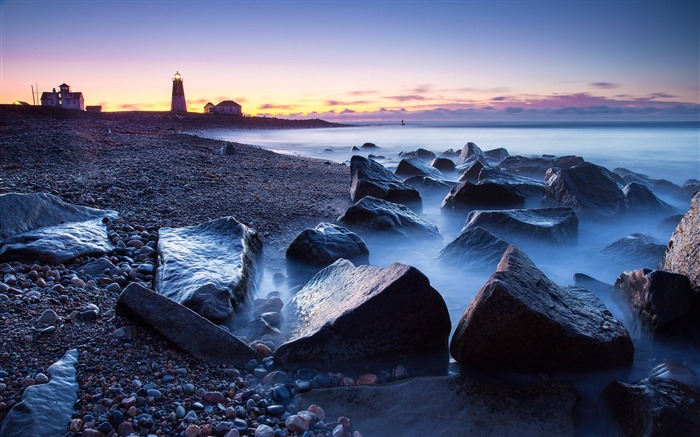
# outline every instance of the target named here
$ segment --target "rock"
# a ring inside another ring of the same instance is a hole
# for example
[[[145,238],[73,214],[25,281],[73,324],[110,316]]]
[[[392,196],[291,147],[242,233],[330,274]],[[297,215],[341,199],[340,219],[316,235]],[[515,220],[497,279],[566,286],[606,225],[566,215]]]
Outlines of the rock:
[[[657,230],[663,234],[671,236],[684,216],[684,215],[680,214],[676,214],[668,217],[662,220],[657,226]]]
[[[509,156],[506,157],[497,165],[503,170],[514,175],[523,176],[539,180],[543,179],[548,169],[552,168],[563,169],[567,169],[584,162],[583,158],[574,156],[570,156],[556,157],[552,155],[543,155],[539,157]]]
[[[275,433],[274,429],[267,425],[262,424],[264,425],[260,425],[256,428],[254,436],[257,437],[274,437]]]
[[[441,172],[445,173],[454,172],[455,170],[455,163],[451,159],[442,157],[438,157],[433,159],[430,163],[430,165]]]
[[[0,437],[6,437],[23,435],[42,436],[64,435],[73,413],[73,407],[77,400],[78,386],[75,367],[78,359],[78,353],[77,349],[71,349],[58,361],[53,364],[46,370],[51,379],[48,383],[27,387],[24,391],[21,401],[14,405],[3,421]]]
[[[682,383],[696,386],[699,385],[700,381],[697,374],[689,367],[681,363],[664,360],[665,361],[655,367],[649,372],[648,376],[652,378],[667,379],[671,379]]]
[[[406,206],[368,196],[363,198],[351,207],[342,215],[338,218],[338,222],[353,230],[375,232],[393,236],[398,236],[408,238],[430,238],[440,239],[441,237],[436,226],[415,214]]]
[[[369,251],[364,241],[356,234],[344,227],[328,223],[321,223],[314,228],[308,228],[299,233],[290,244],[286,252],[287,260],[305,264],[324,267],[331,264],[341,258],[347,259],[357,264],[369,264]]]
[[[498,168],[493,167],[489,168],[484,168],[477,174],[479,183],[491,182],[501,184],[508,184],[516,188],[525,198],[527,203],[531,203],[535,206],[539,206],[541,202],[544,191],[544,182],[541,180],[536,180],[528,177],[513,175],[506,172]]]
[[[468,182],[477,183],[479,179],[479,176],[482,170],[488,166],[481,161],[475,160],[460,168],[462,172],[459,181],[462,182]]]
[[[472,301],[459,322],[450,345],[451,354],[459,364],[470,367],[519,371],[568,371],[591,370],[631,365],[634,351],[631,339],[622,324],[614,318],[601,301],[591,291],[574,287],[559,287],[542,273],[525,253],[511,246],[506,251],[495,272]]]
[[[616,290],[625,297],[633,309],[639,316],[643,323],[656,333],[669,333],[674,332],[685,327],[691,314],[693,299],[693,293],[688,278],[684,275],[658,270],[640,269],[634,271],[622,273],[616,280],[615,285]]]
[[[437,258],[438,261],[461,269],[471,269],[475,267],[480,267],[493,270],[499,262],[505,250],[509,247],[508,243],[480,227],[475,227],[462,231],[458,237],[441,250]]]
[[[80,267],[79,270],[85,275],[96,278],[102,276],[111,276],[117,274],[119,270],[109,259],[105,258],[99,258]]]
[[[543,202],[544,206],[569,207],[574,209],[582,216],[593,219],[605,219],[617,216],[625,211],[626,199],[624,194],[613,177],[613,173],[602,167],[589,163],[584,163],[568,169],[563,169],[549,173],[545,185]]]
[[[41,373],[37,373],[34,378],[36,384],[45,384],[49,382],[49,380],[48,376],[43,373],[39,372]]]
[[[191,310],[136,283],[131,283],[120,295],[117,301],[117,313],[140,321],[150,326],[187,353],[212,365],[224,365],[231,364],[240,367],[252,359],[259,359],[260,355],[227,331],[220,328]]]
[[[554,245],[566,245],[575,243],[578,238],[578,219],[574,211],[569,208],[543,208],[539,209],[505,210],[501,211],[473,211],[469,213],[464,230],[481,227],[502,239],[518,243],[528,244],[534,242],[542,242]]]
[[[415,268],[395,263],[385,268],[362,266],[356,267],[347,260],[339,260],[319,273],[305,285],[283,309],[285,341],[275,352],[275,361],[287,365],[312,364],[316,363],[338,365],[343,362],[366,363],[376,359],[401,360],[402,365],[406,359],[425,360],[426,364],[444,368],[447,359],[446,347],[451,325],[446,305],[439,293],[431,287],[428,278]]]
[[[232,217],[223,217],[200,225],[180,228],[159,228],[158,259],[159,266],[156,272],[155,283],[157,292],[193,310],[204,317],[215,321],[224,319],[232,314],[234,307],[244,302],[255,289],[258,273],[258,265],[262,244],[256,231],[239,222]]]
[[[199,436],[201,431],[200,427],[194,424],[189,424],[185,431],[185,437],[197,437]]]
[[[360,386],[313,390],[301,395],[301,405],[315,404],[324,405],[326,418],[346,415],[352,418],[352,427],[381,436],[524,436],[539,435],[558,436],[575,435],[572,413],[577,396],[574,390],[567,385],[546,383],[524,387],[513,387],[503,384],[495,384],[464,376],[439,376],[416,378],[374,386]]]
[[[613,292],[614,288],[612,284],[605,283],[585,274],[579,273],[574,273],[574,284],[575,286],[584,288],[594,292],[597,295],[601,295],[605,296],[609,295]]]
[[[700,264],[698,261],[700,258],[700,191],[693,196],[689,210],[684,216],[673,233],[668,244],[666,252],[659,266],[660,269],[675,273],[679,273],[687,276],[696,292],[700,292]]]
[[[285,428],[289,431],[293,433],[303,433],[309,430],[309,425],[307,422],[297,415],[290,415],[285,421]]]
[[[393,174],[379,163],[361,156],[355,155],[351,159],[351,187],[350,192],[352,201],[356,202],[367,196],[370,196],[418,209],[422,209],[422,203],[420,195],[416,189],[407,185],[402,182]]]
[[[439,180],[428,177],[418,176],[414,176],[405,180],[404,183],[415,188],[420,192],[428,196],[433,195],[438,195],[442,197],[454,187],[454,183],[450,181]]]
[[[406,179],[415,176],[429,177],[436,180],[440,180],[444,179],[444,175],[437,169],[428,164],[423,160],[412,158],[414,159],[402,159],[399,163],[394,173],[398,177]]]
[[[641,214],[667,215],[677,212],[675,208],[658,198],[648,187],[632,182],[627,185],[622,189],[626,200],[625,206],[628,212],[637,215]]]
[[[203,393],[202,394],[202,399],[206,402],[212,404],[224,403],[226,399],[222,393],[220,392],[205,392]]]
[[[414,151],[406,152],[403,151],[398,154],[398,156],[404,159],[417,159],[425,161],[429,161],[435,159],[436,155],[431,151],[421,148]]]
[[[700,387],[689,385],[670,379],[647,378],[631,384],[618,381],[614,381],[605,389],[604,394],[615,418],[626,435],[643,436],[684,436],[700,435]]]
[[[98,256],[111,252],[113,247],[107,236],[106,221],[117,218],[116,211],[94,209],[88,207],[66,204],[57,197],[47,193],[25,194],[10,193],[0,195],[0,210],[4,212],[0,218],[0,261],[40,261],[52,265],[67,264],[77,257]]]
[[[235,155],[236,153],[236,147],[235,143],[230,143],[228,142],[225,144],[219,149],[214,153],[217,155],[228,156]]]
[[[58,316],[55,311],[51,310],[45,310],[36,322],[38,326],[49,326],[55,324],[58,319]]]
[[[463,182],[453,188],[442,202],[441,209],[455,211],[470,211],[475,209],[488,208],[522,208],[524,205],[525,197],[515,188],[508,184],[499,184],[491,182],[482,182],[475,184],[468,182]]]
[[[622,269],[633,269],[641,266],[646,267],[653,267],[657,266],[665,253],[666,247],[657,240],[646,234],[640,233],[636,233],[617,240],[600,250],[599,254],[606,258],[606,262],[614,262],[620,265]]]
[[[488,161],[494,165],[498,165],[501,162],[507,157],[509,156],[507,149],[503,148],[498,148],[482,152],[484,156]]]
[[[360,147],[361,150],[375,150],[380,148],[380,147],[373,143],[367,142]]]
[[[459,156],[457,160],[457,164],[463,164],[475,160],[486,160],[482,150],[473,142],[468,142],[462,149]]]

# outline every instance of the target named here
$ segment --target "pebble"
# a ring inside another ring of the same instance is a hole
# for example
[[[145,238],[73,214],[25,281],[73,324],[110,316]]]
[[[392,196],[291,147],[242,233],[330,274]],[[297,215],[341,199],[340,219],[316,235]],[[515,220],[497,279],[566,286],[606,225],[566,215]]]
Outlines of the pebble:
[[[119,293],[122,291],[121,286],[117,283],[116,282],[110,284],[106,287],[107,291],[114,293]]]
[[[262,424],[258,426],[255,431],[255,437],[274,437],[275,433],[274,429],[267,425]]]
[[[225,402],[225,398],[223,394],[220,392],[204,392],[202,395],[202,399],[206,402],[213,404],[216,404]]]
[[[78,418],[71,420],[69,426],[69,430],[74,433],[81,432],[83,428],[84,423],[82,419]]]
[[[158,401],[162,399],[163,395],[160,390],[154,389],[148,389],[147,391],[147,395],[154,398],[155,401]]]
[[[379,383],[380,381],[379,377],[377,375],[369,373],[367,373],[362,375],[357,379],[356,384],[359,385],[375,385]]]
[[[34,378],[36,384],[45,384],[49,382],[49,378],[43,373],[37,373]]]
[[[189,396],[194,394],[195,392],[195,387],[193,384],[189,383],[188,383],[183,386],[183,392],[184,394]]]
[[[198,418],[197,414],[193,411],[189,411],[184,417],[183,420],[184,422],[191,423],[195,422],[199,419]]]
[[[58,320],[58,316],[55,311],[51,310],[47,310],[42,313],[42,314],[37,320],[37,325],[43,326],[47,326],[52,325]]]
[[[324,410],[320,407],[317,405],[313,404],[306,410],[314,414],[319,421],[321,421],[325,420],[326,415]]]
[[[237,429],[232,429],[227,432],[224,437],[240,437],[240,434]]]
[[[198,402],[194,402],[191,407],[192,407],[193,410],[204,410],[204,406],[202,403]]]
[[[197,437],[200,435],[200,431],[201,431],[200,427],[194,424],[190,424],[186,429],[185,432],[185,436],[188,437]]]
[[[309,430],[309,424],[305,421],[301,419],[298,415],[290,415],[285,421],[285,426],[288,431],[295,433],[301,433],[305,432]]]
[[[291,394],[289,390],[286,386],[282,385],[278,385],[273,388],[272,394],[272,398],[276,401],[283,404],[288,402],[291,398]]]
[[[283,415],[285,411],[285,407],[284,405],[274,404],[276,405],[271,405],[266,408],[266,412],[271,416],[275,417],[279,417]]]
[[[182,405],[178,405],[176,409],[176,414],[179,419],[181,419],[186,416],[186,411],[184,407]]]
[[[10,286],[3,282],[0,282],[0,293],[6,293],[9,291],[10,287]]]

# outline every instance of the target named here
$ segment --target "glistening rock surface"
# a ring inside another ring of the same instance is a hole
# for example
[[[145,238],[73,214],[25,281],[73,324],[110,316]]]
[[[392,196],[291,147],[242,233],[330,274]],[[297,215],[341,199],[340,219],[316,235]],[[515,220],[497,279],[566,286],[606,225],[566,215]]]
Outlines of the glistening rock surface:
[[[578,219],[576,213],[571,208],[544,208],[540,209],[527,209],[496,211],[472,211],[468,216],[467,221],[463,230],[480,227],[505,240],[521,243],[542,242],[554,245],[566,245],[575,243],[578,238]]]
[[[476,184],[469,182],[463,182],[451,189],[448,195],[444,199],[441,206],[441,210],[463,211],[487,208],[520,208],[524,207],[525,197],[513,186],[507,183],[502,184],[493,182],[480,182]]]
[[[351,170],[351,182],[350,195],[353,202],[356,202],[365,197],[370,196],[388,201],[403,204],[418,209],[422,209],[422,201],[419,192],[414,188],[401,182],[396,176],[380,164],[370,159],[355,154],[351,159],[350,172]]]
[[[159,266],[156,272],[155,284],[157,292],[191,309],[210,320],[223,320],[233,312],[233,307],[245,301],[255,286],[258,268],[257,264],[262,245],[256,231],[239,222],[234,217],[224,217],[198,225],[180,228],[161,228],[159,232],[158,253]]]
[[[498,264],[509,244],[481,227],[474,227],[463,231],[451,242],[446,247],[442,249],[437,257],[437,261],[462,269],[469,269],[475,267],[484,267],[494,269]]]
[[[631,365],[634,349],[629,335],[621,323],[615,319],[600,300],[590,291],[580,288],[570,287],[562,288],[545,276],[524,253],[511,246],[506,251],[495,272],[472,301],[459,322],[450,345],[451,354],[462,365],[487,369],[535,371],[556,371],[589,370]]]
[[[289,365],[301,365],[315,363],[338,365],[352,361],[355,365],[376,359],[400,360],[394,364],[405,364],[411,360],[425,360],[438,367],[447,365],[447,342],[451,325],[446,305],[442,297],[431,285],[427,277],[413,267],[395,263],[385,268],[362,266],[356,267],[347,260],[340,260],[318,273],[283,309],[285,341],[275,352],[275,361]]]
[[[342,258],[347,259],[357,264],[369,264],[369,251],[364,241],[356,234],[344,227],[328,223],[321,223],[313,228],[308,228],[300,232],[290,244],[286,252],[287,260],[318,266],[326,266]]]

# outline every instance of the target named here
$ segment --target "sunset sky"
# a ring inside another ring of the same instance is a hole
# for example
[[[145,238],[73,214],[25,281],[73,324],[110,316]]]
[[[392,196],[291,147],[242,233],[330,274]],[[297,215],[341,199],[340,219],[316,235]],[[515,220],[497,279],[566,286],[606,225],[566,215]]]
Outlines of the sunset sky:
[[[0,2],[0,103],[32,102],[31,83],[46,92],[64,82],[84,94],[87,105],[102,105],[105,111],[169,110],[172,74],[182,73],[189,111],[201,112],[205,103],[232,99],[242,104],[245,114],[347,120],[417,119],[434,120],[494,119],[629,119],[698,120],[700,103],[700,1],[623,1],[513,0],[499,1],[206,1],[8,0]]]

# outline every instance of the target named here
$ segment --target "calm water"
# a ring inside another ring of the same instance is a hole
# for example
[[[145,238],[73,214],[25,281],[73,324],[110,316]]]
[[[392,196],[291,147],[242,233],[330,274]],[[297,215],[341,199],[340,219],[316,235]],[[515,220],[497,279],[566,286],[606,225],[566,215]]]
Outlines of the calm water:
[[[425,148],[438,154],[450,148],[458,150],[468,141],[475,142],[483,151],[504,146],[513,155],[578,155],[589,161],[612,169],[621,167],[681,184],[687,180],[700,178],[700,126],[696,123],[667,125],[587,126],[493,126],[487,127],[446,125],[372,126],[303,130],[223,130],[200,132],[202,136],[257,145],[283,153],[322,158],[338,162],[347,162],[352,155],[351,148],[370,141],[380,146],[372,153],[383,156],[378,160],[390,169],[398,164],[398,152]],[[613,314],[629,331],[635,346],[634,365],[629,369],[571,375],[558,375],[553,378],[574,384],[583,399],[576,410],[577,432],[583,435],[598,435],[618,432],[610,420],[601,395],[602,390],[613,378],[630,382],[646,377],[655,366],[664,363],[680,363],[700,375],[700,351],[695,347],[680,346],[650,338],[637,319],[614,295],[598,295]],[[383,266],[397,261],[415,266],[428,276],[434,288],[440,292],[448,305],[454,329],[466,308],[493,271],[459,271],[439,265],[433,260],[441,248],[457,236],[466,220],[466,214],[442,214],[439,207],[444,195],[425,197],[422,216],[436,224],[444,238],[443,244],[403,243],[362,235],[369,247],[371,265]],[[607,244],[635,232],[647,233],[665,244],[671,235],[658,229],[659,218],[627,219],[602,224],[582,221],[579,227],[579,241],[575,246],[566,248],[536,247],[522,247],[544,273],[560,285],[573,285],[573,273],[584,273],[611,284],[622,271],[645,267],[601,259],[597,252]],[[688,209],[689,201],[670,198],[663,198],[683,213]],[[263,288],[271,284],[269,271],[263,283]]]

